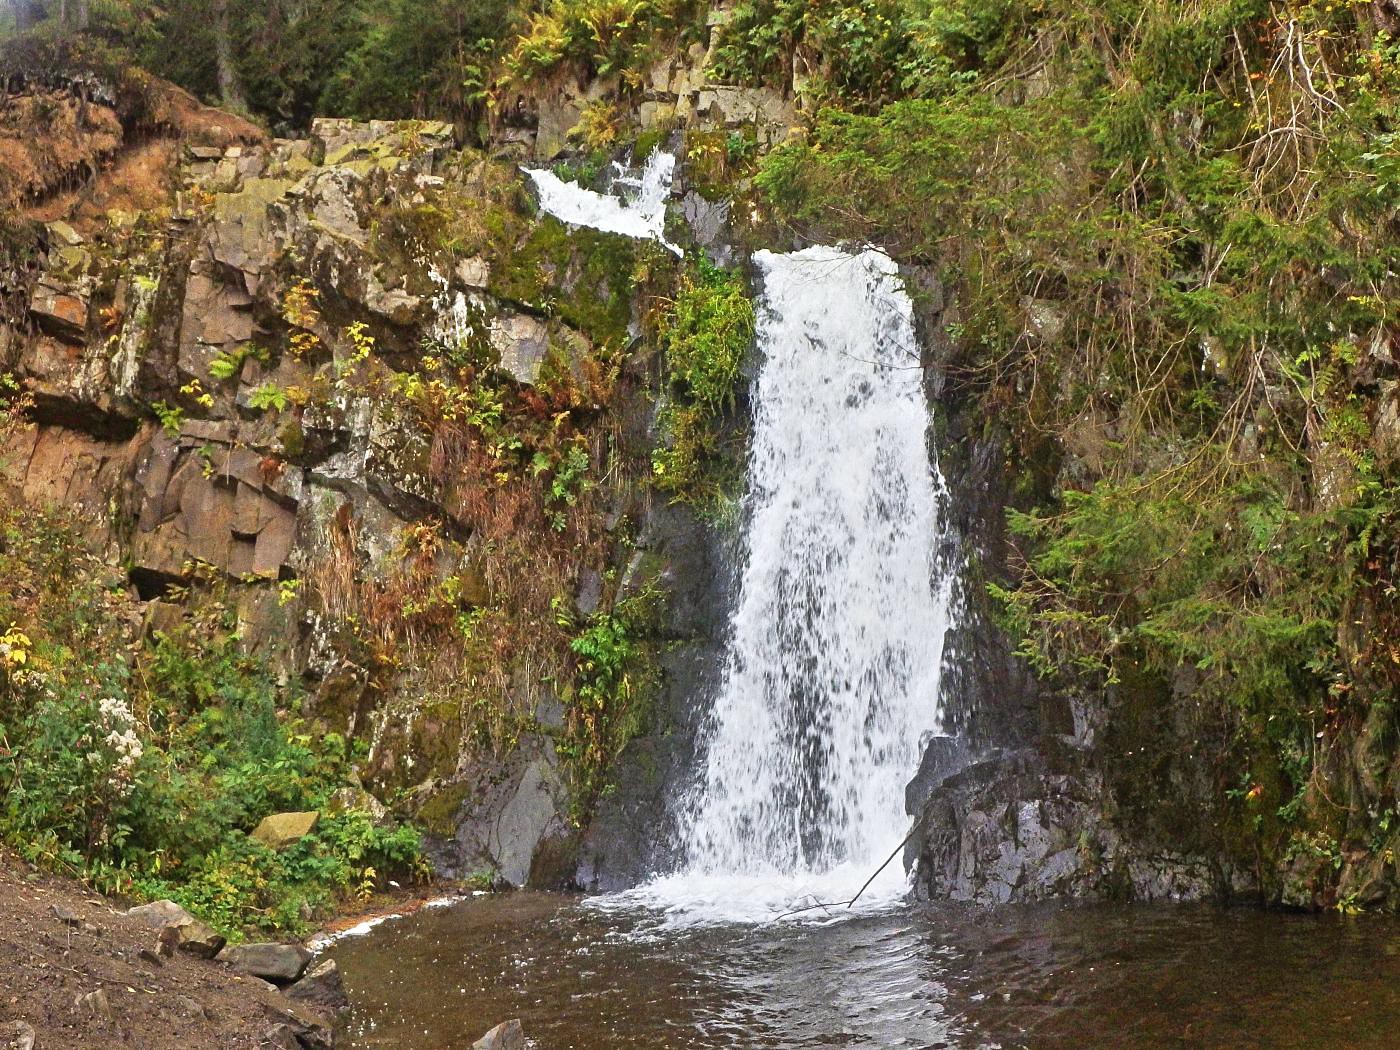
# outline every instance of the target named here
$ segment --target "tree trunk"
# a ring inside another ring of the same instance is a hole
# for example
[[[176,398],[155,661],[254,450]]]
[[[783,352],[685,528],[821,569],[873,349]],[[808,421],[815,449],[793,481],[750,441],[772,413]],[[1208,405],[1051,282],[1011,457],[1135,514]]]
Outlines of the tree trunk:
[[[226,107],[243,112],[247,111],[247,102],[233,58],[231,23],[228,10],[229,0],[214,0],[213,9],[214,21],[216,71],[221,100]]]
[[[90,0],[73,0],[73,15],[72,24],[74,29],[81,32],[86,31],[90,25]]]

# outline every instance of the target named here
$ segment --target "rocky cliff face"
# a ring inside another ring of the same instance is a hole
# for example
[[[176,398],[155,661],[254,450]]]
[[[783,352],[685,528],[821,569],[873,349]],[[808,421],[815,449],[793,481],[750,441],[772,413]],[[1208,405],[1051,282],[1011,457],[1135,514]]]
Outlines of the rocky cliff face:
[[[72,156],[15,188],[31,219],[7,231],[0,371],[25,398],[33,425],[15,429],[0,452],[0,483],[9,498],[76,510],[92,546],[123,567],[150,632],[174,629],[213,586],[233,605],[245,646],[307,687],[309,711],[326,727],[367,741],[361,772],[370,791],[427,825],[444,871],[490,871],[514,883],[570,881],[578,813],[570,633],[627,596],[653,592],[669,573],[663,535],[649,554],[652,357],[638,338],[639,268],[661,289],[675,272],[667,252],[537,219],[515,165],[458,149],[446,125],[318,122],[306,140],[270,141],[230,117],[231,134],[200,109],[202,135],[172,127],[139,173],[128,170],[123,112],[80,80],[56,80],[40,94],[22,94],[19,108],[52,104],[71,117]],[[145,194],[140,214],[105,207],[122,183]],[[647,630],[677,640],[663,610]]]
[[[0,232],[0,391],[31,425],[0,429],[0,492],[33,506],[74,510],[90,546],[123,572],[146,635],[206,623],[205,605],[231,610],[244,649],[278,670],[318,725],[362,741],[361,780],[374,799],[424,826],[439,870],[553,887],[574,882],[581,846],[585,882],[619,881],[641,874],[653,837],[631,818],[636,805],[662,820],[658,785],[680,774],[690,721],[717,649],[726,591],[721,531],[651,491],[654,407],[664,365],[654,347],[655,318],[672,296],[683,267],[661,246],[564,226],[539,214],[518,165],[576,148],[588,106],[641,102],[613,148],[636,136],[680,149],[674,236],[729,259],[728,134],[765,146],[786,135],[796,106],[776,93],[709,84],[704,47],[656,65],[642,87],[563,74],[502,106],[489,151],[462,149],[448,124],[317,120],[305,138],[281,141],[129,68],[41,69],[12,77],[0,128],[0,192],[17,217]],[[626,635],[616,694],[599,713],[579,693],[597,678],[579,640]],[[602,793],[605,814],[584,842],[584,828]]]

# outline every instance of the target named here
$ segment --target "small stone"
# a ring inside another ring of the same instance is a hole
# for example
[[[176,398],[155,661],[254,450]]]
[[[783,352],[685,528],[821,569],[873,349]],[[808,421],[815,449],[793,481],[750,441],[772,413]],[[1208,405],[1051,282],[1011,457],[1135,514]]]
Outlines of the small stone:
[[[491,272],[489,263],[483,258],[479,256],[474,256],[457,263],[456,274],[463,284],[470,288],[484,289],[490,284]]]
[[[274,814],[264,818],[251,833],[251,837],[277,851],[298,841],[314,829],[319,820],[319,812],[293,812]]]
[[[298,980],[306,969],[312,957],[312,953],[298,945],[271,943],[256,943],[228,947],[219,955],[219,959],[240,972],[279,984],[289,984]]]
[[[210,1013],[202,1004],[188,996],[180,995],[173,1000],[173,1006],[176,1012],[183,1018],[208,1020],[212,1019]]]
[[[22,1021],[0,1023],[0,1050],[34,1050],[36,1039],[36,1033],[33,1027],[27,1023]]]
[[[88,301],[83,297],[61,287],[40,282],[31,297],[30,309],[38,325],[46,332],[58,339],[73,342],[81,342],[88,322]]]
[[[172,958],[180,942],[178,927],[172,926],[159,931],[157,943],[157,955],[162,958]]]
[[[586,570],[582,573],[575,601],[576,607],[580,615],[584,617],[592,616],[600,606],[602,598],[603,581],[601,575],[593,570]]]
[[[138,953],[139,960],[157,968],[164,967],[164,962],[162,957],[159,953],[148,948],[143,948]]]
[[[74,1001],[74,1005],[89,1016],[104,1021],[112,1020],[112,1012],[110,1002],[104,990],[100,988],[92,992],[77,997]]]
[[[286,994],[290,999],[333,1012],[337,1012],[348,1007],[348,999],[344,990],[343,979],[335,960],[326,960],[311,970],[287,990]]]
[[[501,367],[520,383],[533,384],[537,379],[549,347],[549,330],[546,323],[529,315],[518,314],[499,319],[491,325],[489,336],[491,344],[500,355]]]
[[[528,1046],[521,1022],[517,1019],[512,1019],[501,1024],[492,1029],[472,1045],[472,1050],[528,1050]]]

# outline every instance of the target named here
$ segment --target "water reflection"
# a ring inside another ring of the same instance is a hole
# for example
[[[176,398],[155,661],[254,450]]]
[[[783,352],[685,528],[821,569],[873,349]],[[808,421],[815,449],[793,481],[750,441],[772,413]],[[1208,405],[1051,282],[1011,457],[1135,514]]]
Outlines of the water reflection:
[[[1375,1048],[1400,1046],[1400,924],[1389,920],[1299,916],[1199,908],[1075,907],[910,910],[830,924],[661,930],[644,917],[602,913],[556,896],[519,893],[412,916],[333,946],[354,1002],[348,1033],[350,1046],[440,1050],[464,1046],[501,1019],[519,1016],[542,1050],[861,1047],[866,1048],[1096,1047]]]

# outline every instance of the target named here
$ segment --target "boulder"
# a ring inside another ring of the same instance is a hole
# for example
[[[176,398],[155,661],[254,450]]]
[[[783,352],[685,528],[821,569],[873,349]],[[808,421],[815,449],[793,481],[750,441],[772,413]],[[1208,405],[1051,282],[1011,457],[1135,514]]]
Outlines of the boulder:
[[[517,1018],[502,1023],[489,1031],[472,1045],[472,1050],[527,1050],[528,1046],[521,1023]]]
[[[343,979],[335,959],[327,960],[312,968],[285,992],[289,998],[310,1006],[333,1012],[337,1012],[348,1007],[348,999],[344,990]]]
[[[319,812],[310,811],[273,814],[263,819],[251,833],[251,837],[273,849],[280,850],[300,840],[314,829],[319,820]]]
[[[226,939],[211,927],[197,920],[189,923],[171,927],[178,936],[177,946],[181,951],[202,959],[213,959],[225,945]]]
[[[306,969],[312,957],[312,953],[300,945],[272,943],[254,943],[226,947],[217,958],[242,973],[261,978],[279,985],[290,984],[298,980]]]
[[[175,948],[200,958],[214,958],[225,945],[226,939],[173,901],[163,900],[129,909],[127,915],[140,920],[160,933],[161,954],[170,955]]]
[[[525,314],[515,314],[500,319],[491,325],[490,336],[491,345],[500,355],[501,367],[521,383],[532,384],[537,380],[549,347],[549,330],[547,324],[539,319]]]

